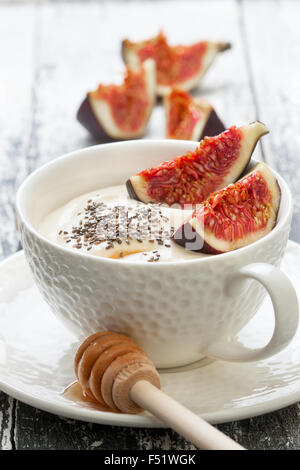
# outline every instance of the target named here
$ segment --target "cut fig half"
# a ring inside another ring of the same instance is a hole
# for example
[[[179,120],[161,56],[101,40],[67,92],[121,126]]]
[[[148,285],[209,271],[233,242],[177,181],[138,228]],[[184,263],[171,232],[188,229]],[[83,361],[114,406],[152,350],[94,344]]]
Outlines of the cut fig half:
[[[170,46],[162,31],[158,35],[150,39],[139,42],[133,42],[128,39],[123,40],[122,45],[122,53],[125,63],[133,67],[137,67],[148,58],[154,59],[157,67],[157,94],[161,96],[168,94],[173,86],[177,86],[187,91],[191,90],[197,86],[210,66],[213,62],[218,53],[225,51],[231,47],[230,43],[224,42],[201,41],[188,46],[184,45]]]
[[[217,115],[211,104],[199,97],[195,98],[185,91],[174,87],[169,94],[164,97],[164,105],[166,121],[166,138],[173,139],[198,141],[207,136],[216,136],[225,130],[225,127]]]
[[[151,59],[147,59],[138,69],[134,69],[127,67],[123,85],[99,85],[97,90],[88,92],[87,96],[81,105],[77,114],[78,121],[95,137],[105,141],[122,140],[138,138],[144,134],[156,99],[155,87],[156,79],[155,62]]]
[[[248,245],[263,237],[271,231],[275,225],[280,204],[281,191],[275,176],[266,164],[260,163],[255,166],[253,170],[235,184],[231,184],[225,188],[210,195],[207,200],[197,206],[193,214],[173,235],[173,241],[189,250],[211,254],[219,254],[237,249]]]
[[[188,205],[194,205],[202,202],[212,193],[236,181],[244,171],[250,159],[257,142],[261,136],[268,133],[266,126],[258,121],[241,127],[233,126],[217,136],[213,137],[205,137],[194,151],[190,151],[169,161],[163,163],[154,168],[148,168],[133,176],[127,181],[127,189],[130,197],[146,203],[157,203]]]

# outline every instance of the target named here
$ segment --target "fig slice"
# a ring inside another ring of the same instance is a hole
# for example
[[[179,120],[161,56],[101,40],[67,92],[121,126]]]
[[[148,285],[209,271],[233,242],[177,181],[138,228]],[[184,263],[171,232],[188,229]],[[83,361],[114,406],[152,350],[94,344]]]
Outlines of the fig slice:
[[[212,193],[236,181],[244,171],[250,159],[257,142],[261,136],[268,133],[266,126],[257,120],[256,122],[240,127],[233,126],[217,136],[213,137],[205,137],[194,151],[190,151],[169,161],[163,163],[154,168],[148,168],[131,177],[126,183],[129,196],[145,203],[164,203],[169,205],[178,204],[182,206],[189,204],[195,205],[204,201]]]
[[[164,105],[166,120],[166,138],[173,139],[198,141],[207,136],[214,136],[224,131],[225,127],[217,115],[211,104],[199,97],[195,98],[185,91],[174,87],[169,94],[164,97]]]
[[[122,85],[99,85],[97,90],[89,92],[78,110],[77,117],[78,121],[95,137],[104,141],[108,141],[132,139],[142,136],[145,132],[156,98],[155,88],[156,80],[156,75],[155,64],[152,59],[148,59],[137,69],[126,67],[125,77]]]
[[[128,39],[122,40],[122,55],[125,63],[133,67],[137,67],[142,62],[149,58],[155,59],[157,70],[157,94],[163,96],[170,92],[171,87],[176,86],[188,91],[196,87],[200,82],[206,72],[214,60],[218,53],[225,51],[231,47],[230,43],[224,42],[201,41],[188,46],[184,45],[170,46],[163,32],[160,32],[158,35],[150,39],[139,42],[133,42]]]
[[[260,163],[237,183],[229,185],[225,188],[210,195],[207,200],[198,205],[191,217],[173,234],[173,241],[189,250],[210,254],[218,254],[235,250],[250,244],[263,237],[271,231],[275,225],[280,204],[281,191],[275,176],[266,164]]]

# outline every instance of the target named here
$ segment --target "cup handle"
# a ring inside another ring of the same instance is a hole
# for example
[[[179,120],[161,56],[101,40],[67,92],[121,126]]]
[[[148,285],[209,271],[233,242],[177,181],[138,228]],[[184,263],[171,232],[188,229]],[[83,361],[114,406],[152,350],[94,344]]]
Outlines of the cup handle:
[[[278,268],[270,264],[264,263],[254,263],[245,266],[236,271],[228,280],[225,288],[228,295],[235,295],[235,293],[240,292],[241,284],[245,279],[253,279],[261,283],[269,293],[273,306],[275,318],[275,327],[271,338],[267,345],[261,348],[253,349],[247,348],[241,345],[224,341],[212,346],[213,353],[207,352],[207,354],[223,360],[235,362],[246,362],[262,360],[274,355],[282,350],[290,343],[296,332],[298,324],[299,315],[297,294],[289,278]]]

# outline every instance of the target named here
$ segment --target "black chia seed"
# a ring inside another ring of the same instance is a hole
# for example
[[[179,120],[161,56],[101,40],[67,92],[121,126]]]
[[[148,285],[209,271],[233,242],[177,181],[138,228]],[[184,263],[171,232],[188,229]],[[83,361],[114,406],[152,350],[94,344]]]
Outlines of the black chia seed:
[[[77,213],[77,215],[82,217],[77,226],[73,226],[70,235],[68,231],[60,230],[58,234],[68,235],[65,239],[65,243],[70,243],[73,239],[76,243],[72,245],[73,248],[80,249],[84,246],[89,252],[94,245],[100,245],[103,243],[106,250],[114,248],[116,244],[121,246],[123,242],[130,246],[131,241],[155,243],[161,246],[171,247],[170,238],[174,231],[174,227],[166,228],[166,224],[169,220],[157,206],[150,204],[146,207],[139,203],[135,206],[118,205],[114,206],[109,206],[103,202],[89,199],[86,206],[83,211]],[[143,255],[149,254],[148,262],[155,262],[160,259],[160,255],[157,249],[150,253],[146,252]],[[120,251],[120,257],[124,257],[124,252]]]

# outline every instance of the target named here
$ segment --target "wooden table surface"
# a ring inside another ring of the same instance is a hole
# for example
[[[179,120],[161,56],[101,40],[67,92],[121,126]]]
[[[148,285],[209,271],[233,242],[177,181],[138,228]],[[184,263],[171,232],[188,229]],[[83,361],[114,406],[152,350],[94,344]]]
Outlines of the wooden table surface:
[[[207,74],[197,93],[211,101],[227,125],[246,123],[258,119],[266,123],[271,131],[256,152],[256,157],[263,159],[280,172],[289,184],[294,196],[295,208],[290,238],[300,243],[300,3],[292,0],[216,0],[175,2],[171,1],[122,1],[45,2],[0,1],[0,227],[0,260],[21,249],[15,226],[14,203],[17,188],[28,174],[46,162],[68,151],[96,144],[75,120],[76,109],[87,90],[93,88],[100,80],[116,76],[122,67],[120,55],[120,38],[130,36],[148,37],[163,28],[173,42],[189,43],[195,40],[208,38],[232,41],[233,49],[220,57]],[[32,408],[0,392],[0,449],[195,449],[192,445],[170,430],[110,427],[66,419]],[[287,408],[255,418],[219,425],[220,428],[249,449],[300,449],[299,403]],[[150,124],[149,137],[163,138],[163,129],[159,123],[162,110],[157,108],[155,120]]]

